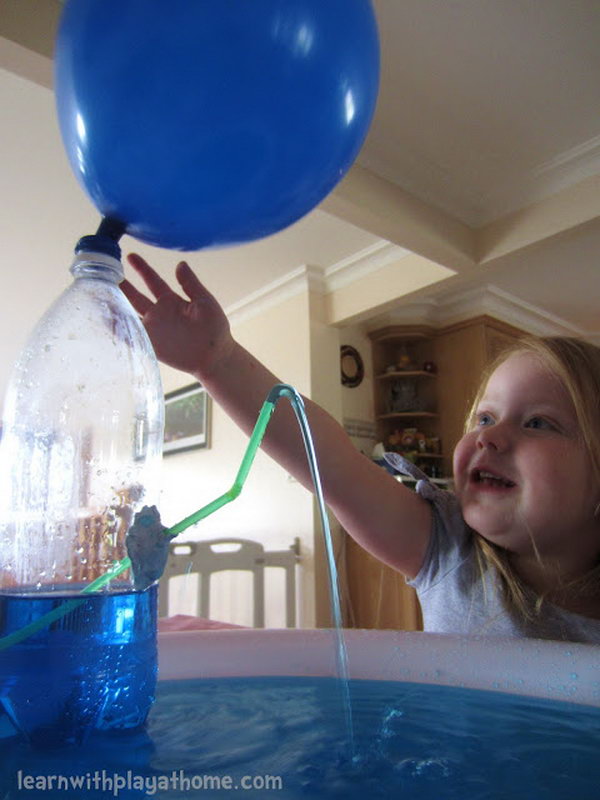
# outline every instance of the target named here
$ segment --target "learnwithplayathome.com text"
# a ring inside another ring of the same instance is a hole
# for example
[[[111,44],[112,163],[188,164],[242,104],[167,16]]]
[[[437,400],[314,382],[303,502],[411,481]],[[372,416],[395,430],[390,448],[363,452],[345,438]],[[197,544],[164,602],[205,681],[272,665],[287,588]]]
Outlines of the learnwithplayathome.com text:
[[[129,770],[123,774],[109,772],[102,770],[76,775],[31,775],[19,770],[17,774],[17,785],[19,790],[55,791],[102,791],[107,796],[118,797],[122,791],[141,791],[150,796],[154,795],[159,791],[175,790],[186,792],[229,790],[281,791],[283,787],[282,776],[266,775],[247,775],[236,777],[229,775],[190,775],[181,770],[167,774],[149,775],[138,775]]]

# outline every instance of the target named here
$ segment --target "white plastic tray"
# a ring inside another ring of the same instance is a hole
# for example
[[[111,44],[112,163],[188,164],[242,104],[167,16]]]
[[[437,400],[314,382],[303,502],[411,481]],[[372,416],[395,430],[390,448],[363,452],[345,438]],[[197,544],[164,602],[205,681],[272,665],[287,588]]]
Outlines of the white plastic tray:
[[[456,686],[561,700],[600,707],[600,646],[542,641],[367,630],[345,630],[344,635],[348,656],[349,677],[355,679],[387,680]],[[328,630],[269,630],[242,629],[159,633],[159,675],[161,680],[218,677],[261,676],[337,676],[335,632]]]

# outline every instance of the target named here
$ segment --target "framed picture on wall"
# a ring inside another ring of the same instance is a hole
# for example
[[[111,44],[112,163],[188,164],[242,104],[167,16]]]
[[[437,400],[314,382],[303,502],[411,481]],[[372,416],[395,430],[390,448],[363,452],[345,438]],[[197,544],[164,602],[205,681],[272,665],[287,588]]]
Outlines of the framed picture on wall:
[[[195,383],[165,394],[165,425],[163,455],[169,455],[201,448],[208,448],[210,444],[210,398],[204,388],[199,383]]]

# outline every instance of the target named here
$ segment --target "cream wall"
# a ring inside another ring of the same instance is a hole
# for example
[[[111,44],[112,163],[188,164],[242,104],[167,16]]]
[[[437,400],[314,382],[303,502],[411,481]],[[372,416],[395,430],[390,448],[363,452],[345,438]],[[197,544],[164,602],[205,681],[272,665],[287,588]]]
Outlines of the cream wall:
[[[297,536],[301,541],[302,560],[298,576],[299,624],[310,628],[315,623],[313,545],[314,532],[312,495],[267,456],[259,451],[240,497],[182,535],[180,539],[189,541],[224,536],[257,539],[270,549],[286,549]],[[161,512],[166,525],[178,521],[218,496],[231,486],[249,440],[216,404],[212,404],[211,448],[165,458],[163,464]],[[264,363],[284,382],[289,383],[303,393],[311,394],[311,343],[308,293],[302,293],[263,311],[259,315],[232,326],[235,338]],[[215,606],[210,616],[232,619],[240,624],[251,624],[247,586],[236,578],[236,585],[223,581],[216,591]],[[266,603],[266,625],[276,627],[284,624],[283,605],[283,587],[281,583]],[[166,391],[191,382],[190,376],[163,368],[163,378]],[[178,588],[178,597],[185,598],[185,589]]]

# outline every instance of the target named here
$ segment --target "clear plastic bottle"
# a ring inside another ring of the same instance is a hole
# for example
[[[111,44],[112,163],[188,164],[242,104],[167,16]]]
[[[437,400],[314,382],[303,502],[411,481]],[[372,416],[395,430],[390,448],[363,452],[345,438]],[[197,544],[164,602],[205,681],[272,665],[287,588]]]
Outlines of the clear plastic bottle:
[[[152,346],[137,315],[117,285],[124,275],[117,242],[98,234],[80,239],[71,269],[74,281],[39,321],[15,367],[5,400],[0,458],[0,637],[7,635],[79,591],[125,555],[125,535],[136,509],[157,502],[163,431],[163,397],[159,369]],[[0,653],[0,699],[15,724],[35,742],[79,742],[90,727],[135,727],[143,722],[151,704],[156,673],[156,586],[145,592],[134,592],[131,578],[126,574],[49,628]],[[74,712],[74,696],[81,707]]]

